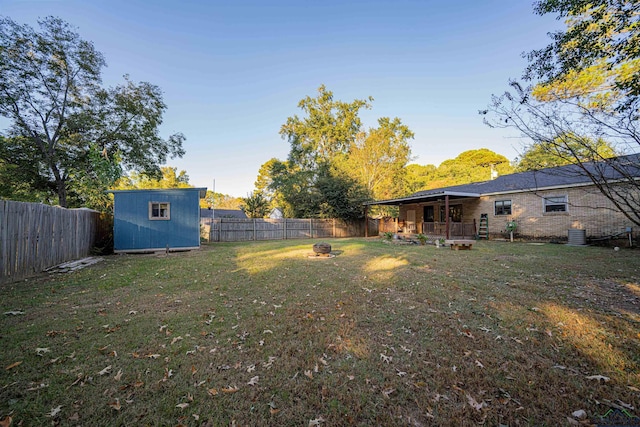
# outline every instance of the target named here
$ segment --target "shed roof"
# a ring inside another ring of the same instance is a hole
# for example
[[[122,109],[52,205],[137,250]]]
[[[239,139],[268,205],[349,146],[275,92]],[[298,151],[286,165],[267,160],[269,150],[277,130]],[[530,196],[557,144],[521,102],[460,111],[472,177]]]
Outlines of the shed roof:
[[[139,192],[164,192],[171,191],[169,192],[178,191],[199,191],[199,198],[205,198],[207,189],[203,187],[204,188],[190,187],[186,188],[164,188],[142,189],[136,189],[114,190],[108,190],[107,193],[111,193],[116,194],[116,193]]]

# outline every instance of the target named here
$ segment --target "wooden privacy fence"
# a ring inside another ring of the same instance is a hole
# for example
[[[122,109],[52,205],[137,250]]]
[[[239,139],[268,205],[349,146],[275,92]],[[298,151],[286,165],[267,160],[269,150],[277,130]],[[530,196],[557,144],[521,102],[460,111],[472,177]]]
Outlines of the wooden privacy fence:
[[[7,283],[37,273],[64,262],[81,258],[89,255],[99,234],[105,232],[100,213],[86,209],[67,209],[40,204],[0,200],[0,283]]]
[[[226,218],[215,219],[203,218],[201,224],[203,237],[209,241],[226,242],[260,240],[271,240],[315,238],[359,237],[364,236],[364,221],[358,222],[347,222],[337,219],[248,219]]]

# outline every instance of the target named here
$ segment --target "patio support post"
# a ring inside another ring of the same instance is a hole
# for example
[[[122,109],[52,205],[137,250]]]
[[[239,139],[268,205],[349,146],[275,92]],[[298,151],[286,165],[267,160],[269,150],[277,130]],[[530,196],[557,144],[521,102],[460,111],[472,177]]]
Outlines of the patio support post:
[[[365,238],[368,237],[368,230],[369,226],[368,215],[368,205],[365,205],[364,213],[365,221],[364,219],[365,231]],[[335,218],[334,220],[334,239],[335,237]]]
[[[447,240],[450,239],[450,228],[449,207],[449,195],[445,195],[445,215],[446,219],[445,224],[445,237]]]

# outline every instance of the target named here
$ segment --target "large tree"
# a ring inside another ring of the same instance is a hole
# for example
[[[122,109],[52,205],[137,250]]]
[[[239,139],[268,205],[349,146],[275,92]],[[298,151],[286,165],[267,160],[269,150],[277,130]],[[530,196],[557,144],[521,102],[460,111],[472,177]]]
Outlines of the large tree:
[[[306,96],[298,105],[306,115],[289,117],[279,132],[292,146],[286,163],[273,158],[262,166],[256,184],[256,189],[267,189],[273,204],[283,210],[286,216],[309,217],[337,217],[351,220],[364,216],[363,203],[373,197],[382,198],[398,195],[403,189],[404,167],[410,158],[409,139],[413,138],[413,133],[400,119],[383,117],[378,120],[378,127],[365,130],[359,116],[360,109],[370,109],[373,98],[359,99],[349,102],[335,100],[332,92],[320,85],[317,97]]]
[[[104,57],[90,42],[83,40],[72,26],[58,18],[49,17],[39,21],[39,30],[15,22],[8,18],[0,18],[0,115],[11,120],[11,127],[7,131],[8,138],[0,140],[0,160],[5,168],[29,169],[30,175],[27,183],[36,191],[55,194],[61,206],[75,206],[88,203],[117,179],[124,168],[157,177],[161,176],[160,166],[170,156],[182,156],[184,136],[176,133],[166,139],[160,138],[159,129],[166,106],[163,101],[161,90],[157,86],[144,82],[136,84],[126,78],[123,84],[108,88],[101,87],[101,70],[106,64]],[[26,182],[17,182],[13,185],[18,188]]]
[[[615,150],[609,143],[601,139],[595,140],[587,140],[570,134],[560,136],[564,141],[555,141],[551,144],[543,142],[530,145],[526,151],[516,159],[516,171],[519,172],[536,170],[566,165],[575,163],[575,159],[577,158],[584,162],[590,160],[594,151],[602,158],[609,158],[617,156]]]
[[[358,134],[362,132],[362,124],[358,113],[363,108],[370,108],[371,97],[366,100],[357,99],[349,103],[333,99],[333,93],[323,85],[318,90],[318,95],[314,98],[308,96],[299,102],[298,106],[306,115],[302,118],[297,116],[289,117],[280,130],[281,136],[289,142],[291,147],[287,163],[275,162],[270,165],[270,187],[277,199],[283,202],[285,215],[297,217],[324,217],[337,214],[342,219],[354,219],[364,214],[361,184],[338,170],[337,165],[340,159],[348,154],[353,147]],[[336,197],[336,188],[341,188],[345,198]],[[350,207],[345,207],[345,203],[351,203]]]
[[[640,225],[640,183],[637,179],[638,167],[637,157],[613,157],[597,148],[593,141],[605,140],[618,154],[632,153],[640,150],[640,31],[640,3],[636,0],[542,0],[535,3],[535,12],[541,14],[552,13],[565,20],[566,28],[551,34],[552,42],[542,49],[528,53],[529,65],[524,74],[526,85],[513,81],[510,90],[499,96],[493,96],[489,108],[481,112],[490,126],[515,128],[529,141],[524,147],[526,151],[540,147],[551,152],[562,152],[577,166],[576,173],[586,177],[634,224]],[[597,162],[603,167],[592,167]]]
[[[378,127],[370,129],[366,132],[360,132],[347,153],[339,157],[337,163],[343,173],[363,185],[375,199],[387,199],[401,195],[404,189],[404,169],[411,157],[411,151],[408,140],[414,138],[414,133],[397,118],[392,119],[385,117],[378,119]]]
[[[281,128],[280,133],[283,138],[287,139],[291,147],[289,155],[289,161],[303,169],[308,170],[317,169],[321,164],[331,163],[337,155],[347,153],[361,129],[362,124],[358,114],[361,108],[370,108],[371,97],[366,100],[357,99],[350,103],[334,100],[333,93],[321,84],[316,99],[308,96],[299,102],[298,106],[307,116],[302,118],[296,115],[288,118],[286,122]]]

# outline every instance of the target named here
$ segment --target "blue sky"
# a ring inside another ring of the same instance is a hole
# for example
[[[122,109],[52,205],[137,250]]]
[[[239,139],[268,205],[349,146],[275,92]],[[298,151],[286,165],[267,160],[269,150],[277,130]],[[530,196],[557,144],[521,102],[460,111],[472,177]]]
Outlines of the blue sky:
[[[486,107],[492,95],[505,91],[509,78],[519,78],[527,62],[520,54],[549,44],[547,33],[563,26],[551,16],[541,17],[533,14],[532,1],[508,0],[287,1],[242,1],[40,0],[0,0],[0,15],[35,26],[38,18],[54,14],[76,26],[79,33],[105,55],[108,64],[102,79],[107,87],[121,83],[125,73],[134,81],[148,81],[161,87],[168,107],[161,130],[163,136],[182,131],[187,136],[185,157],[171,160],[167,164],[186,170],[193,185],[211,188],[215,179],[217,192],[245,197],[252,189],[260,165],[273,157],[286,159],[290,146],[278,133],[288,116],[301,113],[296,104],[307,95],[315,96],[317,88],[324,83],[337,99],[348,101],[374,96],[373,109],[360,114],[367,128],[376,126],[378,117],[398,117],[416,133],[411,145],[415,163],[436,165],[469,149],[487,148],[512,159],[517,156],[523,143],[513,132],[485,127],[477,111]]]

